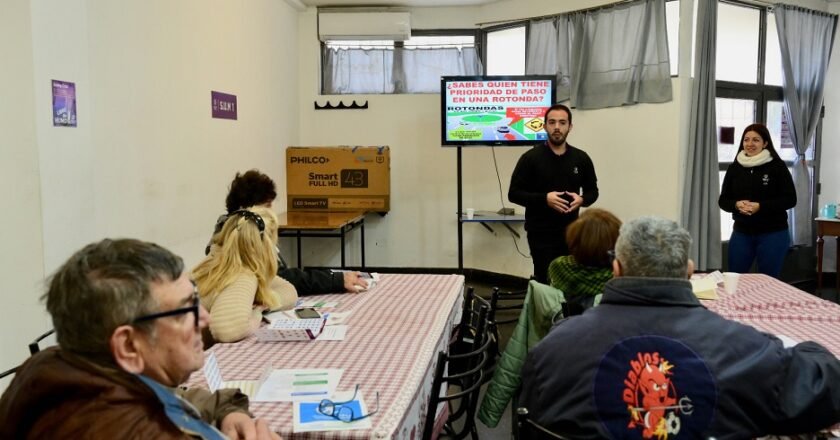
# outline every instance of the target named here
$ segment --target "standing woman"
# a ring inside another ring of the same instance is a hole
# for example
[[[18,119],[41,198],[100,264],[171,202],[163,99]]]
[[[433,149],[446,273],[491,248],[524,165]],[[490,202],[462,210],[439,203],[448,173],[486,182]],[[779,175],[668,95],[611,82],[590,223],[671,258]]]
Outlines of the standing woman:
[[[260,326],[263,310],[289,309],[294,307],[298,296],[293,285],[276,275],[277,271],[276,247],[278,222],[274,213],[266,207],[254,207],[247,210],[241,210],[230,213],[220,232],[213,235],[210,254],[192,270],[192,274],[200,295],[202,303],[210,313],[211,320],[209,331],[216,342],[233,342],[246,338]]]
[[[747,273],[756,259],[759,272],[778,278],[790,243],[790,236],[786,211],[796,205],[797,199],[794,185],[787,167],[775,150],[768,129],[763,124],[752,124],[744,130],[736,159],[727,169],[719,198],[719,208],[732,213],[734,227],[729,243],[728,259],[730,272]]]

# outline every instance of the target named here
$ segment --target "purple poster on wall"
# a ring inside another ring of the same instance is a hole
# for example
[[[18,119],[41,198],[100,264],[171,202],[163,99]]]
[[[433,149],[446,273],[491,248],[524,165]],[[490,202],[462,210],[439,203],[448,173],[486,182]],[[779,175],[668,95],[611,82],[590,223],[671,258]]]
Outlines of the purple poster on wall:
[[[75,83],[56,80],[52,80],[52,92],[53,126],[62,126],[77,127],[77,122],[76,99]]]
[[[211,99],[212,117],[216,118],[237,120],[237,96],[215,91],[211,91]]]

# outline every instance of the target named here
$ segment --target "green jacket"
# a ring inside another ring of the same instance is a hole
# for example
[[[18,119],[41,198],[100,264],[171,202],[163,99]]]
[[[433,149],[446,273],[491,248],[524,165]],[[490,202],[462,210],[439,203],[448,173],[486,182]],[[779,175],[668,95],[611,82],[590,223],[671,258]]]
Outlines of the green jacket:
[[[505,350],[497,364],[478,413],[479,420],[487,426],[492,428],[497,425],[506,407],[518,388],[521,382],[520,372],[525,360],[528,350],[538,343],[551,329],[555,315],[562,310],[562,305],[565,301],[563,292],[550,286],[532,280],[530,281],[519,319],[512,335],[506,346]]]

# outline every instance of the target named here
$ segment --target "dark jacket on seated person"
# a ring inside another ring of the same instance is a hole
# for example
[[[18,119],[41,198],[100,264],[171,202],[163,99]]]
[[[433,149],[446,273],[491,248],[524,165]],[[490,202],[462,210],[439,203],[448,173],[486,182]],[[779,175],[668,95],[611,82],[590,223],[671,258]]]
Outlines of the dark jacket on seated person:
[[[341,272],[335,272],[328,270],[309,269],[303,270],[301,269],[288,267],[281,255],[278,246],[277,250],[278,276],[288,281],[293,285],[299,296],[332,293],[342,293],[346,291],[344,284],[344,274]],[[228,217],[228,214],[223,214],[217,220],[214,230],[213,235],[219,233]],[[211,248],[212,236],[211,241],[205,248],[205,255],[209,254]]]
[[[696,298],[688,280],[626,277],[608,281],[600,306],[579,316],[560,321],[529,354],[522,372],[523,384],[520,404],[528,409],[532,420],[557,433],[575,439],[632,438],[688,438],[746,439],[765,435],[815,432],[840,421],[840,360],[817,343],[805,342],[786,349],[778,338],[726,319],[704,308]]]
[[[35,354],[24,363],[0,399],[0,439],[166,439],[221,438],[217,428],[224,417],[233,412],[248,412],[248,398],[236,389],[225,389],[212,393],[206,389],[175,390],[181,399],[176,398],[171,389],[156,383],[147,385],[141,377],[110,366],[101,365],[55,347]],[[194,435],[196,426],[188,419],[199,419],[215,427],[203,426],[219,436],[209,437]],[[170,405],[174,403],[175,409],[168,407],[157,394],[164,391]],[[176,416],[179,424],[175,424],[170,417]],[[185,416],[184,410],[198,417]]]

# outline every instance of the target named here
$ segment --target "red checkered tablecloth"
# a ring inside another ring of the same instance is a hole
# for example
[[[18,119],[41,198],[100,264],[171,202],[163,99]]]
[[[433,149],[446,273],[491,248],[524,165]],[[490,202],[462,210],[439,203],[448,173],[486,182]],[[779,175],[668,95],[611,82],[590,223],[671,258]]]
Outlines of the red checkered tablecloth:
[[[254,415],[267,420],[272,429],[287,439],[390,439],[417,438],[421,435],[437,352],[446,346],[449,334],[459,318],[463,301],[464,276],[457,275],[383,274],[374,288],[362,294],[318,295],[319,299],[340,302],[333,311],[350,312],[347,335],[343,341],[257,342],[254,336],[233,344],[217,344],[209,350],[215,352],[224,380],[255,380],[269,361],[275,369],[308,368],[339,368],[344,370],[338,390],[352,390],[358,383],[370,409],[375,391],[380,393],[380,410],[372,416],[372,429],[292,434],[292,408],[290,403],[253,402],[250,409]],[[187,385],[207,387],[201,371],[193,374]]]
[[[711,301],[701,301],[707,308],[725,317],[754,327],[765,332],[777,335],[783,335],[800,342],[810,340],[816,341],[840,358],[840,305],[824,300],[776,279],[762,274],[742,274],[739,278],[738,286],[735,294],[727,294],[721,285],[717,290],[720,299]]]

